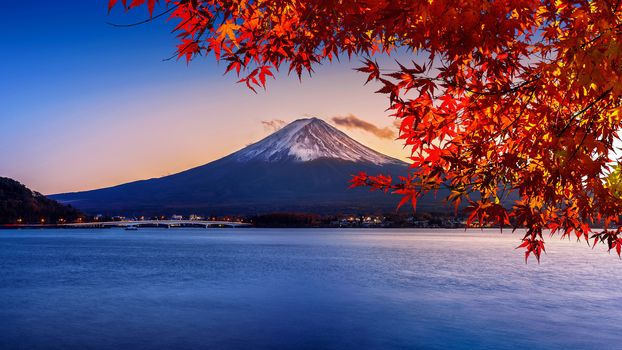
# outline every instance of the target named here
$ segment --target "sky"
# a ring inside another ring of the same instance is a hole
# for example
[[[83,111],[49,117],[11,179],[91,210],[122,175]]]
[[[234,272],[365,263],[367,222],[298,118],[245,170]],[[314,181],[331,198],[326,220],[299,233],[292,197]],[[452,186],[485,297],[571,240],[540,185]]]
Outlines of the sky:
[[[302,79],[284,74],[269,82],[267,89],[256,94],[241,84],[236,84],[235,75],[223,75],[225,63],[218,64],[212,56],[197,59],[188,65],[184,61],[164,60],[174,54],[176,39],[170,32],[172,24],[163,19],[130,28],[114,27],[106,23],[132,23],[147,18],[146,8],[141,8],[125,13],[120,7],[107,14],[107,0],[36,1],[27,0],[4,3],[0,20],[3,42],[0,49],[0,176],[14,178],[34,190],[47,194],[86,190],[111,186],[126,182],[168,175],[216,160],[263,138],[271,132],[262,121],[281,120],[288,122],[310,116],[319,117],[329,122],[336,117],[344,118],[352,115],[381,129],[395,128],[387,110],[387,97],[373,92],[379,87],[365,84],[366,76],[351,69],[361,65],[358,59],[316,67],[316,75]],[[353,123],[343,123],[336,126],[367,146],[394,157],[404,159],[407,154],[400,141],[345,126]]]

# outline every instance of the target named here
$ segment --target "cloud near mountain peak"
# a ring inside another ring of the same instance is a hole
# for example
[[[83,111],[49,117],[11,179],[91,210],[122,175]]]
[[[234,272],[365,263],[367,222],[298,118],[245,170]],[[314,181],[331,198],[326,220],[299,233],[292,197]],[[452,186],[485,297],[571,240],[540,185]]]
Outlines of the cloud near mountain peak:
[[[286,122],[280,119],[274,119],[270,120],[266,120],[262,121],[261,122],[263,126],[267,131],[274,132],[278,131],[280,129],[287,124]]]
[[[395,139],[396,135],[394,130],[393,130],[388,127],[381,128],[356,116],[352,114],[345,116],[336,116],[331,118],[331,121],[337,125],[345,127],[349,129],[359,129],[371,133],[379,138],[386,139]]]

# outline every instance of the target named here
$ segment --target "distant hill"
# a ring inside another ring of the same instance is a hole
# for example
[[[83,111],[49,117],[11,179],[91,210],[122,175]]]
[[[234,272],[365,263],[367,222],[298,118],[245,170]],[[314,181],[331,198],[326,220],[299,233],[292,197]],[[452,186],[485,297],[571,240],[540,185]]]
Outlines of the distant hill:
[[[385,193],[371,192],[367,189],[348,189],[350,177],[362,170],[372,175],[382,174],[401,175],[407,174],[408,164],[375,151],[361,144],[322,120],[316,118],[298,119],[265,138],[223,158],[183,172],[165,177],[128,183],[108,188],[82,192],[59,194],[50,197],[93,214],[116,215],[198,214],[211,215],[253,215],[278,212],[301,212],[321,214],[348,213],[372,213],[382,211],[395,211],[399,198]],[[418,210],[433,212],[451,210],[442,203],[443,193],[437,196],[429,195],[419,200]]]
[[[82,215],[78,210],[69,206],[63,205],[54,200],[48,198],[37,192],[32,191],[22,184],[10,178],[0,177],[0,224],[11,224],[18,223],[18,219],[23,223],[41,223],[41,219],[44,219],[46,223],[56,223],[60,219],[64,219],[68,221],[73,221]]]

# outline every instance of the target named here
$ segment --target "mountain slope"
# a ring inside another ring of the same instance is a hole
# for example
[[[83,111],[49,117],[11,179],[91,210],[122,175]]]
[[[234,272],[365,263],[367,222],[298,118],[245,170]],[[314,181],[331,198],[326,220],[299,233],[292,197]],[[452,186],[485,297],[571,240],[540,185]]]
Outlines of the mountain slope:
[[[407,164],[396,159],[384,155],[362,145],[320,119],[311,118],[297,120],[262,140],[230,155],[210,163],[176,174],[156,179],[139,181],[108,188],[90,191],[55,195],[50,197],[92,213],[137,215],[142,214],[184,214],[197,213],[209,215],[240,214],[245,215],[284,211],[299,211],[319,213],[364,212],[395,209],[397,197],[361,189],[348,189],[348,182],[352,175],[362,170],[372,174],[384,174],[401,175],[407,171]],[[428,209],[437,205],[432,201],[422,201],[421,206]]]

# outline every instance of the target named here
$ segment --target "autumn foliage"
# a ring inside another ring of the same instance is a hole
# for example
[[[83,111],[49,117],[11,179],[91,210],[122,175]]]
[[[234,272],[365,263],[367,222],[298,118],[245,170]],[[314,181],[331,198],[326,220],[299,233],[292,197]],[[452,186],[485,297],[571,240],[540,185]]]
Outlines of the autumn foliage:
[[[620,1],[450,0],[254,0],[165,0],[156,6],[170,15],[180,42],[177,48],[178,58],[189,60],[201,55],[213,54],[216,59],[227,62],[226,72],[235,72],[249,88],[263,87],[276,70],[284,68],[300,76],[304,72],[312,72],[315,65],[344,56],[358,56],[364,61],[360,71],[388,97],[390,114],[401,122],[399,137],[412,152],[412,170],[399,179],[361,174],[352,179],[355,186],[367,186],[404,196],[401,204],[408,202],[415,205],[421,194],[444,187],[450,190],[448,200],[454,204],[467,203],[470,223],[481,225],[509,225],[528,228],[521,247],[538,259],[544,250],[544,233],[549,232],[605,244],[619,254],[622,240],[619,227],[622,210],[622,170],[615,156],[614,147],[622,121],[622,14]],[[394,69],[381,68],[373,56],[391,53],[399,48],[411,53],[413,60],[398,62]],[[127,8],[146,4],[152,14],[156,1],[134,0],[122,3]],[[589,227],[596,223],[604,224],[605,230],[594,232]]]

